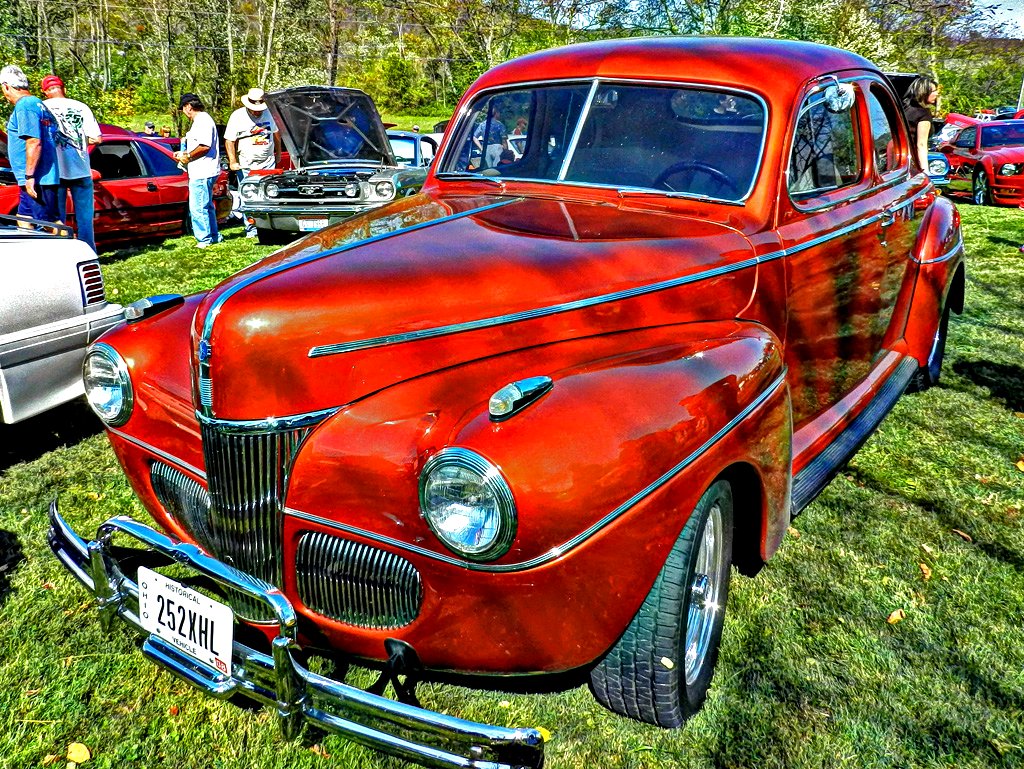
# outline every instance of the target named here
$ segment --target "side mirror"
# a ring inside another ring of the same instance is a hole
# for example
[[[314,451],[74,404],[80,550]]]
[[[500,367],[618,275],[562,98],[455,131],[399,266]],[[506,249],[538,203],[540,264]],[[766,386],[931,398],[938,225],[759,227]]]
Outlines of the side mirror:
[[[91,169],[91,178],[94,182],[100,180],[102,177],[99,171],[95,169]]]
[[[836,83],[827,87],[824,92],[826,108],[830,113],[841,113],[849,111],[853,106],[855,99],[855,92],[851,83]]]

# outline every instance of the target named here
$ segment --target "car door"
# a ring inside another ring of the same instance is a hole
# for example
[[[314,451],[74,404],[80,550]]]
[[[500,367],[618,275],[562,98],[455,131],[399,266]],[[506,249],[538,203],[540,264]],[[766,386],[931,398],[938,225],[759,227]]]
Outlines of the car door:
[[[136,141],[135,146],[145,165],[152,184],[156,186],[159,194],[159,203],[154,205],[150,216],[155,231],[168,234],[181,232],[183,222],[188,215],[188,180],[187,173],[179,167],[172,157],[160,147],[145,141]]]
[[[95,211],[95,227],[98,239],[120,239],[134,234],[148,235],[158,231],[160,196],[159,187],[150,177],[132,141],[127,139],[108,139],[101,144],[94,146],[90,155],[91,168],[99,173],[100,178],[94,181]]]
[[[950,144],[947,154],[951,164],[950,181],[950,190],[970,191],[973,178],[974,167],[977,161],[978,154],[976,148],[979,130],[975,125],[963,129]]]
[[[790,130],[788,170],[780,196],[779,235],[787,256],[787,317],[785,347],[795,428],[829,409],[869,374],[883,341],[876,327],[890,252],[884,244],[886,236],[879,213],[880,199],[871,191],[877,186],[863,122],[867,111],[863,93],[850,83],[839,84],[832,77],[809,85]],[[843,110],[833,97],[839,89],[853,95],[852,105]]]

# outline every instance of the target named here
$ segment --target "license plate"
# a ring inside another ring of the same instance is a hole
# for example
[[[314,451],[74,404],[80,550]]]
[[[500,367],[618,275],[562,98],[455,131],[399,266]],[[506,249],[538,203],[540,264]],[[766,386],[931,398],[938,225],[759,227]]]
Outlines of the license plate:
[[[299,231],[308,232],[316,231],[325,227],[328,225],[328,218],[309,218],[307,219],[299,219],[298,221]]]
[[[148,568],[140,566],[138,572],[140,615],[143,627],[149,632],[204,664],[223,673],[230,673],[232,652],[234,617],[230,607],[193,590]]]

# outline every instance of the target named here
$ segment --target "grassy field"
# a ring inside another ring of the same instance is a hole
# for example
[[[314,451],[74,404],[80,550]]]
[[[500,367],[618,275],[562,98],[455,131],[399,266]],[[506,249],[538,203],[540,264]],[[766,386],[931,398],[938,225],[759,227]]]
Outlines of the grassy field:
[[[547,753],[550,767],[1024,767],[1024,390],[1024,258],[1016,249],[1024,239],[1024,212],[963,207],[968,257],[967,313],[952,322],[942,387],[905,397],[847,468],[796,521],[781,550],[757,578],[734,578],[719,668],[705,710],[680,731],[665,731],[618,718],[600,708],[583,685],[545,694],[474,692],[435,683],[419,690],[425,706],[491,723],[542,726],[552,734]],[[0,574],[0,768],[63,766],[68,744],[81,741],[93,752],[88,767],[207,768],[399,767],[403,764],[331,737],[307,732],[302,741],[283,743],[271,714],[206,699],[143,659],[125,631],[104,638],[85,594],[54,560],[45,545],[45,508],[54,495],[78,531],[88,531],[113,513],[142,515],[93,416],[79,403],[19,426],[0,428],[0,536],[17,543],[24,556]],[[243,240],[236,229],[225,246],[199,253],[184,239],[103,258],[111,298],[124,303],[150,293],[198,291],[268,251]],[[886,622],[899,609],[903,621]]]

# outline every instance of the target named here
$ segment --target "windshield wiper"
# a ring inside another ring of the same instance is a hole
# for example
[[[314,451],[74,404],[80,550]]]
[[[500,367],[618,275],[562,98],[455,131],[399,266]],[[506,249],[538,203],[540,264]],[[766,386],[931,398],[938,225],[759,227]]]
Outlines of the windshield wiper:
[[[736,201],[692,193],[663,190],[628,188],[620,188],[616,191],[620,198],[653,196],[694,200],[701,202],[717,203],[742,207],[745,204],[741,201]]]
[[[488,176],[466,171],[452,171],[448,172],[440,172],[435,174],[435,178],[443,179],[464,180],[472,180],[490,183],[502,188],[505,186],[505,181],[499,177]]]

